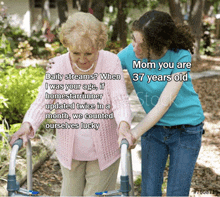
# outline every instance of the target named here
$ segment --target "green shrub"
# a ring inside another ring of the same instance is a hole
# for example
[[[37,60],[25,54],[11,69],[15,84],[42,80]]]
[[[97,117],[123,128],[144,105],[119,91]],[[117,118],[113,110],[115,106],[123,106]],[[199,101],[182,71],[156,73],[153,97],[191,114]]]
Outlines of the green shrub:
[[[55,54],[60,53],[62,54],[67,52],[67,49],[63,47],[59,40],[58,32],[58,28],[55,28],[52,32],[55,36],[53,42],[49,42],[45,36],[43,31],[41,30],[37,32],[33,32],[31,36],[29,38],[27,35],[20,27],[14,27],[10,25],[9,19],[6,15],[5,17],[0,17],[0,29],[0,54],[4,54],[5,56],[3,57],[13,57],[14,55],[14,51],[19,55],[18,51],[19,52],[23,53],[27,51],[31,51],[33,57],[38,58],[48,59],[48,56],[51,56],[50,51],[46,50],[45,45],[47,43],[58,43],[59,47],[55,49]],[[28,41],[28,45],[26,44],[21,47],[18,47],[23,43],[27,43]],[[24,55],[23,59],[27,58]]]
[[[15,54],[14,55],[14,56],[18,62],[20,62],[32,56],[32,52],[31,52],[33,49],[32,45],[31,47],[30,45],[27,40],[23,42],[20,42],[17,49],[14,49]]]
[[[0,106],[1,116],[6,119],[9,125],[22,122],[24,116],[31,104],[35,99],[38,93],[38,89],[42,82],[45,74],[45,70],[41,67],[32,67],[30,66],[26,68],[17,69],[13,67],[7,67],[4,72],[1,72],[0,77],[0,90],[2,97],[0,97]]]
[[[19,42],[25,41],[28,37],[25,32],[21,28],[17,27],[14,27],[10,25],[9,20],[7,16],[3,17],[0,17],[3,20],[0,20],[0,35],[2,35],[0,39],[1,39],[0,44],[0,52],[3,53],[8,56],[13,56],[13,52],[12,54],[11,52],[18,47]]]
[[[141,186],[142,178],[140,174],[134,182],[134,186],[136,187],[136,192],[137,190],[139,196],[141,193]]]
[[[10,54],[12,51],[10,42],[8,40],[4,34],[3,33],[0,39],[0,52],[5,55]]]

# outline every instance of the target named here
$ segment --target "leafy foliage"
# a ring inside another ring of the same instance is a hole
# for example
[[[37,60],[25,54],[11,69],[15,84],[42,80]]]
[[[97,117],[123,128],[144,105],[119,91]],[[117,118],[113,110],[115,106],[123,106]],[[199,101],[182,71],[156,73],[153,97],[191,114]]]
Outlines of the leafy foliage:
[[[31,56],[32,56],[32,54],[31,50],[33,50],[33,49],[32,45],[31,47],[27,40],[23,42],[20,42],[17,49],[14,49],[15,55],[14,53],[14,58],[15,56],[18,60],[20,62],[26,59]]]
[[[48,43],[45,44],[45,50],[50,53],[48,54],[47,59],[53,58],[54,57],[58,54],[63,54],[67,52],[68,52],[66,48],[62,45],[61,44],[60,42],[56,41],[50,44]]]
[[[217,14],[220,12],[220,0],[208,0],[213,4],[214,8],[214,13]]]
[[[30,66],[30,67],[19,69],[12,67],[8,67],[5,71],[0,73],[0,91],[2,95],[0,99],[0,103],[2,103],[0,106],[1,115],[8,121],[9,125],[22,122],[23,117],[33,101],[34,101],[38,93],[38,89],[42,82],[45,74],[45,70],[41,67],[37,67],[35,68]]]
[[[8,159],[10,146],[9,145],[9,137],[20,128],[21,123],[26,112],[35,99],[38,93],[38,89],[42,82],[46,71],[41,67],[31,67],[16,69],[15,64],[17,62],[21,62],[26,59],[35,57],[36,58],[47,59],[56,56],[57,53],[62,54],[67,52],[67,49],[62,46],[58,38],[57,29],[53,30],[54,38],[52,43],[48,40],[43,31],[36,32],[30,37],[27,36],[23,30],[18,27],[14,27],[10,25],[9,18],[5,12],[3,14],[1,8],[0,13],[0,59],[1,57],[0,66],[0,120],[3,124],[0,124],[0,163]]]
[[[120,42],[119,41],[113,42],[108,41],[106,46],[104,50],[106,50],[116,54],[121,50],[123,49],[120,47]]]
[[[33,48],[32,53],[34,57],[39,57],[45,59],[49,59],[47,58],[51,55],[51,51],[53,51],[53,53],[54,57],[57,53],[62,53],[60,54],[66,53],[67,49],[63,47],[58,38],[58,29],[54,29],[52,32],[55,36],[53,40],[53,42],[49,42],[47,38],[44,34],[43,30],[36,32],[33,33],[31,37],[28,38],[28,41]],[[47,49],[47,45],[52,45],[52,49],[50,50]],[[54,44],[55,43],[57,44]],[[55,48],[57,49],[54,49]]]
[[[16,59],[21,61],[27,58],[33,57],[38,58],[46,59],[51,55],[51,51],[46,49],[46,44],[50,43],[51,44],[56,43],[56,46],[52,46],[53,55],[55,56],[58,53],[62,53],[60,54],[66,53],[67,49],[63,47],[59,40],[58,35],[58,28],[50,32],[54,35],[53,43],[51,43],[48,39],[43,30],[41,30],[37,32],[32,32],[32,36],[28,37],[24,31],[20,28],[11,26],[9,21],[10,21],[7,15],[4,16],[0,16],[1,20],[0,21],[0,53],[5,55],[3,56],[6,57],[13,57],[14,53],[16,54]]]
[[[0,52],[5,55],[10,54],[12,52],[11,48],[11,44],[10,43],[4,34],[2,34],[0,41]]]
[[[142,179],[141,175],[139,175],[134,182],[134,187],[137,188],[137,191],[140,196],[141,193],[141,185]]]
[[[22,29],[18,27],[14,27],[10,25],[9,19],[6,15],[2,16],[1,14],[0,18],[3,20],[0,20],[0,35],[3,35],[1,36],[0,47],[0,52],[5,54],[7,56],[11,56],[13,55],[12,50],[18,47],[19,42],[25,41],[27,39],[27,35],[25,33]]]
[[[215,22],[215,18],[213,17],[205,17],[207,18],[203,19],[202,28],[203,26],[203,35],[201,40],[200,51],[201,54],[209,55],[213,55],[213,54],[215,51],[216,43],[214,42],[214,38]]]

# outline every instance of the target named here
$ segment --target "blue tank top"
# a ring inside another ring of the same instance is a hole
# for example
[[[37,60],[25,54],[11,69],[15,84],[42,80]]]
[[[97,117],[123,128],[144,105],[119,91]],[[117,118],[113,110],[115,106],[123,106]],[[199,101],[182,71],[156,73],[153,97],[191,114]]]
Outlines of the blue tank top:
[[[134,87],[138,97],[146,113],[148,113],[157,103],[159,98],[167,83],[172,80],[184,80],[183,84],[176,98],[168,110],[164,115],[159,121],[157,125],[169,126],[185,124],[196,125],[200,123],[205,119],[199,98],[193,87],[192,80],[190,75],[191,59],[191,55],[189,51],[181,49],[176,52],[169,49],[166,54],[161,58],[157,60],[152,60],[149,64],[147,59],[139,60],[135,55],[132,44],[130,44],[124,49],[118,53],[123,69],[127,69],[131,78]],[[187,75],[177,75],[175,79],[171,79],[171,75],[180,72],[187,72]]]

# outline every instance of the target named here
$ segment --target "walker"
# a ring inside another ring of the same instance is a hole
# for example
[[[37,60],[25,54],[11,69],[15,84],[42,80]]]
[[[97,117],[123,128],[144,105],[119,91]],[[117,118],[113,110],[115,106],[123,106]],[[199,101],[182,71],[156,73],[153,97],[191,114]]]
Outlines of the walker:
[[[16,181],[15,169],[16,161],[16,157],[19,150],[22,146],[23,144],[23,140],[21,139],[17,139],[19,140],[16,140],[12,147],[11,155],[10,158],[9,169],[8,180],[7,184],[8,196],[34,196],[40,193],[32,190],[32,151],[31,144],[30,140],[28,140],[28,144],[26,149],[27,157],[27,189],[20,188],[20,184]]]
[[[118,190],[110,191],[98,192],[94,193],[98,196],[134,196],[134,192],[133,177],[132,165],[131,152],[132,151],[128,150],[129,144],[127,140],[125,139],[124,138],[121,142],[121,168],[120,185],[120,189]],[[121,195],[118,194],[122,193],[121,194]]]
[[[7,184],[8,196],[34,196],[40,193],[32,190],[32,151],[31,144],[30,140],[28,140],[27,149],[26,147],[27,159],[27,189],[20,188],[19,184],[16,180],[15,170],[16,162],[16,157],[19,150],[22,146],[23,144],[23,139],[19,139],[13,144],[10,158],[9,169],[8,180]],[[127,140],[123,139],[121,143],[121,177],[120,184],[121,186],[119,190],[109,191],[100,192],[96,192],[96,195],[103,196],[112,196],[121,193],[121,196],[134,196],[133,175],[132,171],[131,152],[128,148],[129,144]]]

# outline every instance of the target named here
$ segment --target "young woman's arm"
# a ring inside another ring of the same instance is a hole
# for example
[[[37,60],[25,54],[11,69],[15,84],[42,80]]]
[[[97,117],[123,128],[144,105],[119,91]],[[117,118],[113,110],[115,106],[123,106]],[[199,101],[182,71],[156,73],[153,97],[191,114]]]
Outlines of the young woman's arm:
[[[176,97],[183,83],[184,82],[177,82],[173,80],[169,82],[168,82],[160,96],[160,97],[157,104],[155,106],[146,116],[133,130],[132,128],[132,133],[133,137],[137,139],[155,125],[163,116],[167,111],[172,104]],[[179,74],[181,73],[180,72],[172,75],[172,80],[174,76],[175,75]],[[185,72],[181,72],[183,74],[187,73]]]

